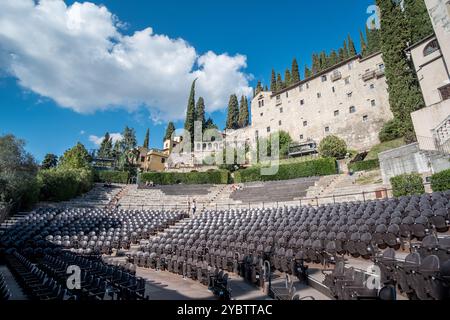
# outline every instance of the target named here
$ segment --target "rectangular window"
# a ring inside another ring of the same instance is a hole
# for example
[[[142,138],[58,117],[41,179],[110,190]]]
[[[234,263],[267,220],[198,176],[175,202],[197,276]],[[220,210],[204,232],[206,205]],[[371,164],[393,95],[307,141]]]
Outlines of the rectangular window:
[[[327,125],[327,127],[325,127],[325,131],[327,134],[330,130],[330,129]]]
[[[334,115],[335,117],[339,115],[339,110],[335,110],[334,113]]]
[[[317,98],[321,98],[321,93],[317,93]]]
[[[260,108],[262,106],[261,101],[258,101],[258,107]]]
[[[349,85],[350,84],[350,80],[348,76],[346,79],[345,77],[345,81],[344,79],[345,82],[345,85]]]
[[[300,100],[300,105],[304,105],[304,100],[302,100],[304,99]]]
[[[270,127],[267,127],[267,131],[268,133],[272,130],[271,129]]]
[[[283,108],[280,108],[280,113],[283,113]]]
[[[363,122],[367,122],[368,121],[368,117],[369,116],[365,115],[363,117]]]
[[[350,98],[352,97],[352,92],[348,92],[350,93],[347,93],[347,97]]]
[[[356,110],[355,106],[351,106],[349,109],[349,113],[355,113],[356,111]]]
[[[282,124],[282,122],[283,121],[279,120],[279,126],[283,125]]]
[[[261,101],[261,106],[264,106],[264,100]]]
[[[145,161],[145,157],[143,155],[141,158],[141,162],[144,162]]]
[[[286,92],[286,98],[290,97],[289,96],[289,94],[290,93]]]
[[[309,89],[309,83],[306,83],[306,89]]]
[[[305,128],[308,124],[308,122],[307,121],[303,121],[303,125]]]
[[[300,140],[303,140],[304,139],[304,135],[302,133],[300,136]]]
[[[325,75],[324,74],[321,78],[322,82],[326,82],[327,80],[327,76]]]
[[[303,90],[303,85],[300,85],[299,87],[299,91],[302,92]]]
[[[352,70],[353,66],[353,62],[349,62],[351,63],[348,63],[348,70]]]
[[[277,101],[281,99],[281,96],[279,95],[277,95],[276,98]]]
[[[376,101],[375,100],[371,100],[371,106],[376,106]]]
[[[161,158],[161,163],[165,163],[165,158]]]
[[[385,69],[385,65],[383,64],[379,64],[378,66],[379,70],[384,71]]]
[[[263,113],[260,113],[261,118],[263,115]]]
[[[374,84],[370,84],[370,89],[374,89],[375,87],[375,85]]]
[[[442,100],[446,100],[450,99],[450,85],[446,85],[446,86],[439,88],[439,89],[441,96]]]
[[[332,90],[332,92],[335,93],[335,87],[333,85]]]

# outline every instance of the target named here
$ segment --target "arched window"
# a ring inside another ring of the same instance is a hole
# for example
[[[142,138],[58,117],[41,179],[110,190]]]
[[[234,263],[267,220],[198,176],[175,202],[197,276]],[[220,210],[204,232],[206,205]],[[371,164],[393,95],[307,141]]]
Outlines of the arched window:
[[[437,39],[433,40],[429,43],[428,43],[424,49],[424,56],[430,55],[432,53],[438,50],[439,50],[439,45]]]

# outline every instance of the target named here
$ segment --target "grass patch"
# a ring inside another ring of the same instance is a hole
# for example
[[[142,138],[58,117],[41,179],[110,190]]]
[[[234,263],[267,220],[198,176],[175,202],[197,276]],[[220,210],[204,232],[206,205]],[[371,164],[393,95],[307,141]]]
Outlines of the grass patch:
[[[372,171],[366,172],[365,174],[355,180],[356,184],[361,185],[380,184],[383,182],[381,176],[381,174],[379,170],[374,170]]]
[[[381,143],[372,147],[367,156],[364,160],[371,160],[378,159],[378,154],[385,151],[400,147],[406,145],[404,138],[399,138],[394,140]]]

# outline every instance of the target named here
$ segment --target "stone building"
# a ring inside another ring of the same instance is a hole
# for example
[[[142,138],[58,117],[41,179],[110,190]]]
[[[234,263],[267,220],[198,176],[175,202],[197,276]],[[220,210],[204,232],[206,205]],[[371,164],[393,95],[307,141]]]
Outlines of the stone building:
[[[259,92],[251,102],[251,116],[252,122],[250,127],[234,131],[228,135],[233,136],[238,140],[254,143],[257,137],[265,137],[272,133],[282,130],[287,131],[296,142],[314,141],[318,143],[328,135],[335,135],[345,140],[349,148],[359,151],[369,150],[372,146],[379,143],[378,134],[384,123],[393,118],[390,108],[386,80],[384,74],[384,64],[380,52],[364,58],[358,55],[351,58],[297,83],[277,93],[269,92]]]

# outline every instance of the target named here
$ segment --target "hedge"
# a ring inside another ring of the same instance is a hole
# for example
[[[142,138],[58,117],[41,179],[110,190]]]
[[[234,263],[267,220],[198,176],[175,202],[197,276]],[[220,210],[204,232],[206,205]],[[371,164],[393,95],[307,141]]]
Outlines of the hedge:
[[[397,197],[411,195],[417,195],[424,194],[425,190],[422,177],[416,173],[409,174],[404,174],[391,178],[390,181],[392,186],[393,192],[394,197]]]
[[[91,169],[71,169],[55,168],[53,169],[43,170],[39,171],[37,177],[40,190],[40,199],[46,201],[64,201],[69,200],[90,190],[93,187],[94,175]]]
[[[245,182],[258,181],[287,180],[304,177],[329,175],[336,174],[337,170],[336,160],[333,158],[324,158],[315,160],[296,163],[286,164],[279,165],[278,172],[273,175],[261,175],[261,167],[257,166],[235,172],[234,176],[236,184]]]
[[[230,176],[228,171],[224,170],[214,170],[216,171],[200,172],[190,172],[186,173],[172,172],[166,172],[156,173],[158,172],[142,173],[140,176],[140,182],[143,183],[152,181],[154,183],[158,185],[169,185],[182,183],[185,184],[225,184],[229,183]]]
[[[348,168],[354,172],[365,171],[373,170],[376,169],[380,168],[379,160],[378,159],[375,159],[371,160],[361,161],[350,163],[348,167]]]
[[[95,181],[97,182],[118,183],[123,184],[127,184],[129,179],[129,173],[124,171],[95,171]]]
[[[431,187],[434,192],[445,191],[450,190],[450,169],[448,169],[435,174],[431,176]]]

